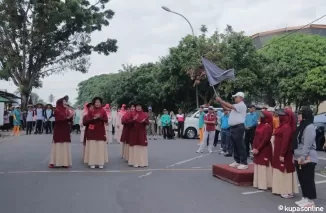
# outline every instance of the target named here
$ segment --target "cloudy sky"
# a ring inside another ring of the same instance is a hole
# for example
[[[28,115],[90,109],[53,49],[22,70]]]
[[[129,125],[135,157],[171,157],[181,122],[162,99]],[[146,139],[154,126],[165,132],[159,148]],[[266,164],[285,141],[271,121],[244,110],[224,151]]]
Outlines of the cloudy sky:
[[[93,34],[92,38],[94,42],[105,40],[108,37],[117,39],[119,48],[117,53],[107,56],[95,54],[91,55],[91,66],[89,72],[85,74],[74,72],[65,72],[64,74],[51,76],[43,80],[43,88],[34,91],[43,99],[47,101],[50,94],[58,98],[68,94],[73,102],[77,96],[77,84],[81,81],[85,80],[92,76],[107,73],[113,73],[118,71],[122,64],[132,64],[137,65],[143,63],[157,61],[159,57],[167,54],[169,47],[177,45],[180,39],[191,32],[189,27],[185,21],[180,17],[162,10],[161,6],[166,6],[173,10],[182,14],[189,19],[193,26],[196,34],[200,33],[199,29],[202,24],[207,25],[210,34],[216,29],[223,30],[228,23],[237,31],[245,31],[248,36],[259,32],[293,26],[305,25],[326,14],[326,0],[280,0],[112,0],[107,6],[116,13],[109,26],[102,31]],[[0,89],[6,89],[10,92],[14,92],[16,88],[12,82],[0,81]],[[326,18],[315,23],[318,24],[326,24]]]

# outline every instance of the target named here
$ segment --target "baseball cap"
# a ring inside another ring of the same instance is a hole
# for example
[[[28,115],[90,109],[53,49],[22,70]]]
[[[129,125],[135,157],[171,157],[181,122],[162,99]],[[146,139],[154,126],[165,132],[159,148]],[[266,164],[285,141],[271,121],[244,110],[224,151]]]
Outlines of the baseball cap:
[[[209,106],[208,109],[214,110],[214,107],[213,106]]]
[[[234,95],[232,95],[233,99],[235,97],[240,97],[244,98],[245,96],[243,92],[238,92]]]
[[[257,107],[253,104],[252,104],[247,107],[249,108],[255,108]]]
[[[150,106],[149,105],[148,110],[152,110],[152,107]]]

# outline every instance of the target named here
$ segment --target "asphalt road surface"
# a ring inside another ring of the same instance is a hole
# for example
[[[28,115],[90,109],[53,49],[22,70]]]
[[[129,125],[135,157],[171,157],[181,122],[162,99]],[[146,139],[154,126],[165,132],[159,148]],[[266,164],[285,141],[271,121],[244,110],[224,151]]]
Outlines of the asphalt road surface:
[[[294,207],[294,201],[299,200],[299,195],[294,199],[284,199],[269,192],[262,192],[250,187],[237,187],[212,176],[211,165],[218,163],[231,163],[232,159],[218,155],[217,150],[211,154],[204,153],[199,155],[194,152],[198,148],[196,140],[155,140],[149,142],[149,167],[145,169],[137,169],[129,167],[120,157],[120,144],[108,144],[110,163],[102,170],[90,170],[82,161],[82,145],[79,141],[79,135],[72,134],[72,145],[73,167],[69,169],[48,169],[48,165],[51,141],[51,135],[30,135],[4,139],[0,141],[0,213],[217,213],[234,213],[238,212],[245,213],[251,213],[255,212],[266,213],[283,212],[278,210],[279,205]],[[326,153],[320,153],[320,161],[317,167],[316,177],[318,196],[315,206],[326,208]]]

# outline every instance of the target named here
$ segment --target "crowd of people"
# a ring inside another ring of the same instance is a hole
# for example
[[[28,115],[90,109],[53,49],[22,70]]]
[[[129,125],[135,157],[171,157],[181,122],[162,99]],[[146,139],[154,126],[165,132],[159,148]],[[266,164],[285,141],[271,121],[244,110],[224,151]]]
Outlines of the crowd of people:
[[[204,113],[204,107],[200,107],[199,120],[199,147],[196,153],[202,153],[206,146],[211,154],[213,146],[216,146],[221,135],[221,148],[220,153],[227,157],[233,157],[235,161],[228,166],[241,170],[248,169],[248,158],[252,158],[254,165],[254,175],[253,186],[261,190],[271,189],[273,194],[277,194],[284,198],[293,198],[298,191],[297,179],[299,180],[303,197],[296,204],[300,206],[312,206],[317,196],[314,179],[315,169],[318,159],[315,140],[316,132],[313,123],[313,111],[308,107],[303,107],[297,116],[289,107],[282,109],[272,110],[265,107],[257,111],[255,105],[245,106],[244,101],[244,93],[240,92],[233,95],[235,103],[231,104],[217,97],[216,101],[223,107],[223,111],[215,111],[213,106],[208,106],[208,113]],[[121,144],[121,156],[131,167],[148,167],[148,144],[147,137],[157,139],[157,135],[163,135],[164,139],[174,139],[174,130],[178,130],[178,137],[182,139],[185,118],[185,114],[180,109],[177,115],[164,109],[163,115],[156,116],[149,106],[147,114],[143,110],[143,106],[139,103],[132,104],[128,107],[124,104],[118,109],[107,104],[103,108],[103,99],[97,96],[89,103],[85,103],[83,110],[79,107],[73,109],[67,103],[69,98],[66,96],[57,100],[55,109],[49,104],[44,107],[40,103],[35,107],[29,105],[27,111],[22,113],[19,107],[15,107],[11,112],[5,111],[4,122],[4,127],[13,128],[13,135],[19,135],[20,127],[26,127],[26,134],[31,134],[34,127],[34,134],[42,134],[44,129],[46,133],[53,133],[53,138],[49,168],[61,167],[68,168],[72,166],[71,153],[71,131],[80,132],[80,141],[84,146],[82,158],[83,162],[93,169],[97,167],[102,169],[109,160],[107,143],[113,143],[113,135],[117,142]]]
[[[84,108],[80,115],[81,141],[84,145],[83,154],[83,162],[88,165],[91,169],[98,168],[103,169],[105,165],[109,161],[107,144],[113,141],[112,132],[112,120],[113,114],[108,103],[103,108],[103,100],[99,97],[94,97],[91,103],[85,103]],[[141,103],[131,104],[128,109],[125,104],[119,109],[115,117],[114,123],[115,129],[115,139],[121,143],[121,157],[127,161],[129,166],[138,167],[148,167],[147,135],[146,126],[150,124],[148,113],[143,112]],[[70,125],[77,112],[69,110],[67,106],[68,96],[65,96],[57,101],[54,115],[56,124],[54,127],[50,161],[49,168],[61,167],[68,168],[72,166],[70,145],[71,141],[71,137],[70,133],[71,129]]]
[[[201,153],[207,145],[208,151],[212,153],[212,145],[219,132],[221,132],[221,153],[228,157],[234,157],[235,161],[228,166],[241,170],[248,169],[247,159],[252,155],[254,166],[254,175],[253,186],[261,190],[266,190],[271,189],[272,194],[277,194],[284,198],[293,198],[294,194],[298,193],[298,179],[302,190],[302,200],[295,202],[298,206],[303,207],[314,206],[313,200],[317,198],[314,178],[315,170],[318,159],[316,148],[316,132],[313,122],[314,118],[312,109],[309,107],[303,107],[296,115],[289,106],[282,109],[272,110],[268,111],[266,106],[257,112],[254,104],[247,107],[244,103],[244,93],[239,92],[233,96],[235,104],[231,104],[224,101],[219,97],[215,99],[223,106],[223,112],[219,113],[215,112],[213,107],[209,105],[207,115],[203,111],[203,107],[201,107],[199,120],[200,136],[200,146],[196,153]]]

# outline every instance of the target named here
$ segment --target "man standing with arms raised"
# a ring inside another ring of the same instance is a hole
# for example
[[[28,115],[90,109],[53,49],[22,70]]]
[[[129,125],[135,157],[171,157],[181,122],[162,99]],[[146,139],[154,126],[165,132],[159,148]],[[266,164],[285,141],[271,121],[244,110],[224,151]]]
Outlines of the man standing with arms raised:
[[[231,167],[236,168],[240,170],[248,169],[246,150],[243,137],[244,137],[245,128],[244,123],[245,121],[247,108],[243,101],[244,99],[244,92],[238,92],[232,96],[234,98],[235,104],[231,104],[224,101],[219,97],[216,97],[216,101],[220,103],[222,107],[231,111],[230,113],[228,122],[230,127],[230,141],[233,145],[234,149],[234,158],[235,162],[229,165]]]

